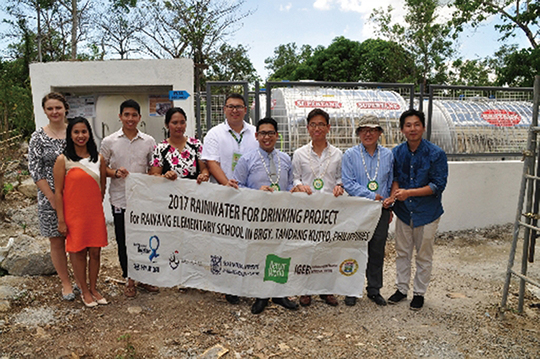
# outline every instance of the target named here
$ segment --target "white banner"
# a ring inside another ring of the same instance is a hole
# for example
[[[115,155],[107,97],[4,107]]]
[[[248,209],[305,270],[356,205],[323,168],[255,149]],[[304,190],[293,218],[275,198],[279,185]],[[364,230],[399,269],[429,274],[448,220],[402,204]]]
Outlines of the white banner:
[[[339,197],[323,194],[309,196],[303,193],[273,192],[245,189],[238,190],[210,183],[198,184],[194,181],[181,179],[174,181],[150,175],[130,174],[126,181],[127,208],[125,213],[129,278],[162,287],[179,285],[248,297],[279,297],[310,294],[333,294],[361,296],[363,290],[367,255],[367,242],[372,236],[381,214],[381,202],[355,197]]]

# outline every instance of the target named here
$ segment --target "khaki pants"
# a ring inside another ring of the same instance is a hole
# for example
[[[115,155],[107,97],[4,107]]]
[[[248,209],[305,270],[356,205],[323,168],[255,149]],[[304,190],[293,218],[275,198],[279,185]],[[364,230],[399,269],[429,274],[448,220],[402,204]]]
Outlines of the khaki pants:
[[[413,295],[425,295],[431,277],[434,239],[440,219],[440,217],[433,222],[426,225],[414,228],[397,218],[396,227],[395,247],[396,251],[396,267],[397,275],[396,280],[397,288],[401,293],[406,295],[409,289],[410,278],[411,274],[411,265],[413,250],[416,249],[416,271],[414,279]]]

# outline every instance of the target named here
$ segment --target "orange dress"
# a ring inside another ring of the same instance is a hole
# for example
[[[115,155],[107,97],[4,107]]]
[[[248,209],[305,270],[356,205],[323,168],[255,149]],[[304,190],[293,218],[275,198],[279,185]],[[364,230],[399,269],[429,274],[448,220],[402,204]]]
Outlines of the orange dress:
[[[66,252],[77,252],[89,247],[104,247],[108,244],[107,239],[107,232],[101,194],[99,168],[100,160],[96,163],[90,162],[88,158],[77,161],[72,161],[66,158],[66,173],[63,193],[64,215],[65,221],[68,231],[66,239]]]

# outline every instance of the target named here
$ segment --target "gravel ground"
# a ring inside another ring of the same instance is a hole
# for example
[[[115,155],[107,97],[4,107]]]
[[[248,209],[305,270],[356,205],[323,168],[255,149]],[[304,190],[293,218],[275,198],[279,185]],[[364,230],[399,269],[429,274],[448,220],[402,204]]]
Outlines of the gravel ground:
[[[110,305],[89,309],[84,307],[80,299],[73,302],[61,302],[59,279],[55,276],[20,277],[8,276],[0,277],[0,286],[12,287],[16,294],[8,298],[10,309],[0,314],[0,358],[219,358],[307,358],[395,357],[408,358],[540,358],[539,309],[528,307],[540,300],[527,291],[525,312],[517,314],[517,281],[512,282],[508,311],[502,316],[498,313],[511,239],[511,225],[480,230],[441,233],[436,240],[433,276],[424,307],[419,313],[409,310],[409,300],[392,306],[379,307],[364,297],[353,307],[344,306],[342,296],[338,307],[331,307],[315,296],[312,306],[292,312],[271,304],[260,316],[250,314],[251,299],[244,297],[239,305],[229,305],[221,294],[186,288],[164,288],[157,295],[140,291],[135,299],[124,298],[114,240],[103,252],[99,289],[110,301]],[[12,221],[1,226],[0,245],[10,236],[23,232],[19,221],[30,218],[31,209],[13,207]],[[394,292],[395,265],[394,241],[388,241],[385,268],[385,286],[381,292],[386,298]],[[540,278],[538,264],[532,263],[529,274]],[[31,226],[26,226],[26,233],[33,233]]]

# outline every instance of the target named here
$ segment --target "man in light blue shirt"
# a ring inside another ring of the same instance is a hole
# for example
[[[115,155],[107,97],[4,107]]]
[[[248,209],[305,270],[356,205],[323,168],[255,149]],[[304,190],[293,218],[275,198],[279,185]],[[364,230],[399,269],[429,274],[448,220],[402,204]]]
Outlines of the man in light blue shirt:
[[[236,188],[247,188],[272,192],[277,191],[290,191],[293,187],[293,177],[291,161],[288,155],[274,148],[278,138],[277,122],[271,118],[264,118],[259,121],[256,128],[256,138],[259,143],[259,148],[245,154],[239,159],[234,171],[233,178],[229,180],[228,186]],[[258,314],[262,312],[268,304],[268,298],[257,298],[251,309],[252,314]],[[273,303],[283,306],[287,309],[294,310],[298,309],[298,305],[287,298],[272,298]]]
[[[361,144],[347,150],[342,159],[342,178],[344,189],[349,195],[367,198],[374,200],[381,201],[389,197],[393,179],[393,156],[390,150],[379,145],[378,140],[383,131],[378,118],[372,115],[368,115],[361,118],[356,133],[360,137]],[[377,304],[383,306],[387,304],[385,299],[381,296],[379,291],[383,284],[383,271],[385,248],[389,224],[392,218],[389,207],[392,203],[385,203],[377,226],[373,236],[368,244],[368,261],[366,270],[367,284],[367,297]],[[346,296],[345,305],[353,306],[356,302],[356,297]]]

